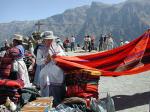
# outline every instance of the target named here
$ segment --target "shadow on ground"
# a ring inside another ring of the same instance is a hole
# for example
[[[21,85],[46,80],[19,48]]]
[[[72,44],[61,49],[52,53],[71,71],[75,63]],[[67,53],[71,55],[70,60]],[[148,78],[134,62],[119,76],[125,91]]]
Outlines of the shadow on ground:
[[[123,110],[129,108],[136,107],[137,106],[141,106],[147,104],[149,104],[150,100],[150,92],[146,92],[142,93],[138,93],[130,96],[128,95],[120,95],[114,96],[112,97],[114,101],[115,105],[115,109],[116,111]],[[106,98],[102,99],[100,100],[106,100],[104,99]]]

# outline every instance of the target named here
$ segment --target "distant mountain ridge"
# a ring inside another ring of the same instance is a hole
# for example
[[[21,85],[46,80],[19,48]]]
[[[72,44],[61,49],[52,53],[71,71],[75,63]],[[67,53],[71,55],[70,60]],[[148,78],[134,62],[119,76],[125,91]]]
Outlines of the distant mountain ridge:
[[[118,4],[114,4],[112,5],[106,4],[99,2],[94,2],[89,6],[85,6],[79,7],[72,9],[66,10],[64,13],[52,16],[45,19],[40,20],[40,22],[44,24],[40,27],[42,31],[47,30],[51,30],[53,31],[55,35],[62,37],[67,37],[73,35],[78,36],[77,40],[80,44],[83,40],[84,35],[88,34],[91,35],[95,35],[97,40],[99,39],[100,34],[104,33],[108,33],[110,32],[114,35],[115,40],[119,42],[120,38],[123,38],[125,40],[132,40],[137,37],[141,35],[144,31],[148,29],[150,25],[150,1],[148,0],[128,0],[128,1]],[[4,41],[4,38],[9,38],[15,33],[20,33],[27,36],[31,35],[32,32],[36,30],[36,28],[35,23],[38,21],[12,21],[14,22],[6,23],[0,23],[0,41]]]

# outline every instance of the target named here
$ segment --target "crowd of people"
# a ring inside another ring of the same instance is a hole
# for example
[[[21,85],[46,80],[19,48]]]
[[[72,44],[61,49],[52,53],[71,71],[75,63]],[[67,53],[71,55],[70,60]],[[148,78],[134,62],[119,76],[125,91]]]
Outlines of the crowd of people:
[[[54,105],[58,105],[63,99],[65,96],[65,89],[66,91],[64,80],[65,79],[64,75],[64,71],[56,64],[55,57],[58,56],[66,56],[66,51],[67,53],[69,48],[71,51],[75,51],[77,46],[78,47],[82,47],[78,44],[76,46],[76,37],[72,36],[70,37],[72,38],[67,38],[62,42],[60,38],[55,36],[52,31],[44,31],[39,35],[39,38],[35,38],[33,34],[33,39],[28,39],[28,47],[26,48],[24,41],[23,36],[19,34],[14,34],[12,44],[5,41],[4,47],[1,48],[0,58],[1,57],[3,57],[7,55],[11,57],[12,57],[12,65],[13,65],[11,69],[13,73],[10,77],[7,78],[14,80],[18,80],[18,79],[22,81],[24,87],[29,87],[36,86],[36,88],[40,90],[41,96],[45,97],[48,96],[53,96],[54,98]],[[107,35],[101,35],[100,39],[99,40],[99,51],[114,49],[114,41],[111,33]],[[96,50],[95,42],[95,38],[94,36],[86,35],[84,38],[83,50],[90,52],[93,50]],[[31,54],[32,58],[30,58],[31,63],[28,67],[24,60],[26,56],[26,52],[28,52]],[[34,74],[33,76],[34,76],[32,80],[31,80],[30,76],[30,72]],[[121,43],[122,45],[125,43]],[[35,68],[35,72],[33,72],[34,70]]]
[[[108,50],[115,48],[114,47],[114,40],[111,33],[107,34],[104,34],[106,35],[102,34],[99,40],[99,51]]]
[[[63,42],[63,46],[65,50],[65,52],[68,52],[70,48],[70,51],[80,50],[79,49],[81,50],[82,48],[83,50],[91,52],[91,50],[96,50],[95,41],[95,37],[93,36],[86,35],[83,39],[83,45],[81,45],[78,43],[76,43],[76,37],[72,36],[70,37],[72,38],[67,38],[69,37],[65,38],[65,40]]]
[[[68,37],[64,39],[63,43],[63,47],[65,52],[78,50],[79,48],[85,51],[86,53],[87,51],[90,52],[93,50],[102,51],[110,50],[116,47],[117,46],[119,45],[116,45],[118,42],[117,43],[111,33],[107,33],[109,34],[101,34],[99,39],[96,39],[94,35],[85,35],[83,39],[82,40],[84,41],[80,41],[80,44],[76,42],[76,37],[73,36],[69,38]],[[123,39],[120,39],[119,46],[129,43],[129,41],[123,41]],[[98,47],[97,45],[98,43]]]
[[[64,73],[64,72],[58,65],[57,67],[55,60],[54,60],[57,55],[64,56],[65,56],[65,54],[61,46],[56,42],[57,38],[53,33],[52,31],[46,31],[42,33],[41,34],[39,40],[35,41],[37,42],[35,46],[35,48],[33,48],[33,44],[30,39],[28,43],[28,51],[25,50],[25,44],[24,46],[23,36],[19,34],[14,34],[13,37],[12,45],[10,47],[10,45],[6,40],[5,45],[1,50],[2,51],[3,51],[1,55],[1,59],[6,56],[6,54],[14,59],[11,62],[13,66],[10,68],[13,73],[12,75],[7,78],[13,80],[18,80],[22,81],[23,85],[23,87],[32,87],[34,86],[40,89],[41,96],[45,97],[48,96],[53,96],[54,98],[54,105],[58,105],[63,99],[65,95]],[[32,63],[36,63],[35,64],[31,64],[28,68],[27,66],[24,59],[27,52],[29,52],[32,56]],[[29,71],[32,71],[34,68],[35,65],[35,73],[32,84],[31,82],[29,74]],[[3,77],[0,78],[3,79]],[[1,72],[0,75],[1,77]],[[3,53],[3,57],[2,56]]]

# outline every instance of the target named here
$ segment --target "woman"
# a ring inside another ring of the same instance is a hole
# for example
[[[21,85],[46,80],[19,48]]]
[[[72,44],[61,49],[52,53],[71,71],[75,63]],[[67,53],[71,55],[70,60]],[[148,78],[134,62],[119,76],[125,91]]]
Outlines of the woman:
[[[37,64],[44,64],[44,66],[40,73],[40,83],[41,95],[44,96],[53,96],[54,98],[54,104],[55,106],[59,104],[63,99],[65,94],[64,77],[64,73],[62,69],[56,65],[54,59],[57,55],[61,56],[65,55],[61,47],[57,44],[56,44],[55,40],[55,36],[54,36],[52,31],[45,31],[42,35],[43,39],[43,43],[45,47],[44,49],[39,52],[39,57],[37,54]]]
[[[17,77],[16,75],[17,79],[21,79],[23,81],[24,85],[24,87],[31,87],[31,83],[30,83],[27,69],[26,65],[23,59],[24,57],[25,51],[22,45],[23,38],[22,36],[18,34],[14,34],[13,43],[13,48],[10,49],[10,52],[14,60],[13,65],[13,71],[16,71],[17,75]]]
[[[36,59],[36,69],[34,78],[34,82],[33,82],[36,86],[38,89],[40,85],[39,81],[40,79],[39,75],[41,70],[44,66],[44,64],[41,60],[41,59],[43,56],[43,54],[41,53],[45,48],[45,46],[41,43],[39,44],[38,44],[34,51],[35,51]]]

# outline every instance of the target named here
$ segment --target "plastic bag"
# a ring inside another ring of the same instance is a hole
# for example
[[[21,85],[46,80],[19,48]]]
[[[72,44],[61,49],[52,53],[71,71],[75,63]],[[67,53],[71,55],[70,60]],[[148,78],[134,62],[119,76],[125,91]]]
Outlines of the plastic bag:
[[[72,108],[68,106],[67,106],[64,104],[59,104],[56,108],[52,108],[50,109],[46,108],[44,112],[82,112],[82,111],[76,108]]]
[[[59,104],[56,108],[57,111],[58,109],[58,112],[83,112],[78,108],[72,108],[64,104]]]
[[[107,93],[107,95],[106,100],[102,101],[100,99],[96,100],[95,98],[91,98],[90,105],[91,110],[94,112],[115,112],[115,108],[113,99],[109,96],[111,95]]]
[[[96,100],[95,98],[91,98],[90,105],[91,110],[94,112],[107,112],[106,107],[106,103],[104,101]]]
[[[114,102],[109,93],[107,93],[106,105],[107,111],[108,112],[115,112],[115,109]]]

